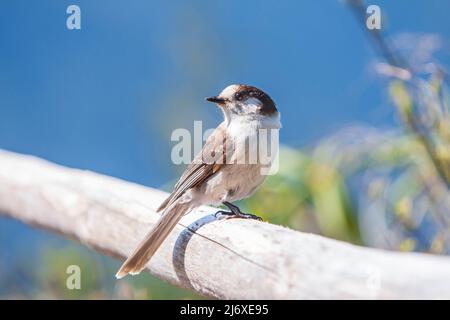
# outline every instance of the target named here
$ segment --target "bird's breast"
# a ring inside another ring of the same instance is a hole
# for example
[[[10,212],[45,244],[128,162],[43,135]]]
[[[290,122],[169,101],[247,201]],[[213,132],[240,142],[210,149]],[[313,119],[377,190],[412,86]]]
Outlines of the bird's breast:
[[[219,204],[225,201],[236,201],[250,196],[261,184],[264,180],[266,176],[261,174],[261,165],[246,165],[236,164],[234,165],[224,165],[219,172],[218,172],[210,178],[197,190],[197,194],[201,196],[203,204]]]

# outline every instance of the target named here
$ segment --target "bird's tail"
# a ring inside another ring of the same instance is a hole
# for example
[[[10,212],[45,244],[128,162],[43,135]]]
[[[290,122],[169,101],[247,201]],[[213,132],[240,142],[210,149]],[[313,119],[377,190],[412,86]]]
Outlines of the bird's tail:
[[[175,202],[174,204],[167,208],[152,229],[141,242],[132,254],[123,264],[116,274],[116,278],[120,279],[128,274],[135,275],[140,273],[145,267],[145,266],[181,218],[192,209],[192,204]]]

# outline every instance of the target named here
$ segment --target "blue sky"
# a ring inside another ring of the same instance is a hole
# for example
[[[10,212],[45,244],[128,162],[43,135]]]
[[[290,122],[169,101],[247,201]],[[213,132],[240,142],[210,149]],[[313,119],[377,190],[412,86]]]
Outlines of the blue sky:
[[[373,73],[370,66],[377,59],[372,49],[348,8],[340,1],[325,0],[281,1],[164,1],[124,0],[66,1],[44,0],[37,1],[3,0],[0,4],[0,148],[36,155],[64,165],[88,169],[147,185],[158,187],[174,179],[180,169],[170,163],[171,130],[181,127],[192,129],[194,120],[205,120],[205,127],[212,127],[221,121],[220,112],[204,101],[204,97],[213,95],[230,83],[248,83],[262,88],[272,96],[282,114],[281,142],[296,147],[304,147],[346,125],[357,123],[365,123],[383,128],[396,126],[395,115],[388,101],[384,81]],[[380,5],[389,35],[404,32],[439,34],[443,38],[442,63],[449,65],[449,22],[450,2],[435,0],[372,1],[371,3]],[[74,3],[81,7],[82,29],[70,31],[66,27],[66,7]],[[32,231],[25,227],[0,218],[0,233],[12,232],[13,228],[24,233]]]

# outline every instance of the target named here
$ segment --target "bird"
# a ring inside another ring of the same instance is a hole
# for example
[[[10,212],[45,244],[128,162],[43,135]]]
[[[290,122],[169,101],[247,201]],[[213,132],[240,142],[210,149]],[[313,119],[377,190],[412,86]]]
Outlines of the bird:
[[[262,146],[262,141],[268,141],[260,137],[260,132],[264,131],[275,132],[274,136],[278,139],[278,131],[281,127],[280,115],[273,100],[267,93],[253,86],[242,84],[232,84],[222,90],[219,95],[205,99],[217,105],[222,112],[224,119],[207,139],[202,149],[188,166],[177,182],[172,192],[156,211],[162,213],[157,222],[122,265],[115,276],[119,279],[129,274],[135,275],[141,272],[157,250],[183,216],[201,205],[225,205],[231,212],[221,210],[216,213],[217,219],[239,218],[261,220],[258,216],[242,212],[239,207],[231,203],[251,196],[266,178],[267,173],[262,170],[274,162],[277,151],[273,152],[263,161],[259,154],[255,155]],[[271,148],[275,144],[268,139]]]

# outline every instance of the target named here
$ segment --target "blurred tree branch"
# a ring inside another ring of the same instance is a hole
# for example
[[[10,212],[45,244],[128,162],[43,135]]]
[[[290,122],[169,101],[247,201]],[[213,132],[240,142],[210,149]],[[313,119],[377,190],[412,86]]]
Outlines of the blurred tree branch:
[[[372,41],[371,42],[384,59],[388,62],[391,67],[400,70],[405,70],[410,79],[400,78],[393,84],[400,90],[403,85],[403,99],[397,99],[396,103],[399,108],[400,114],[406,129],[414,134],[424,147],[438,174],[443,184],[450,187],[450,157],[448,153],[450,149],[450,142],[447,135],[443,137],[446,142],[442,147],[438,149],[433,141],[430,137],[430,133],[423,127],[420,120],[415,111],[418,97],[421,93],[418,87],[419,80],[413,67],[397,52],[393,49],[391,44],[387,42],[381,30],[374,29],[370,31],[366,26],[366,5],[364,0],[346,0],[346,2],[352,10],[361,26]],[[442,90],[442,84],[448,80],[448,75],[443,68],[438,67],[436,71],[437,79],[441,79],[441,83],[438,87]],[[441,128],[449,125],[448,114],[445,119],[437,119],[443,123],[437,124]],[[442,148],[448,151],[442,154],[439,152]]]

